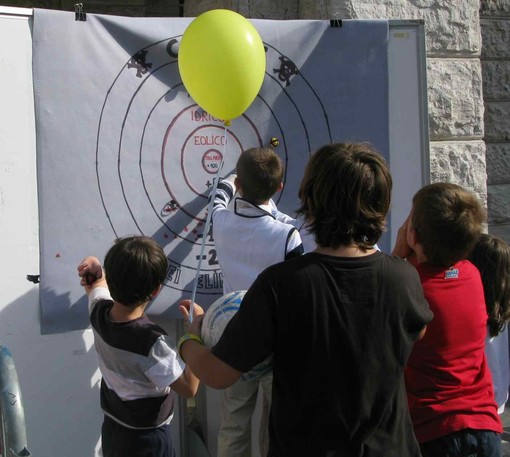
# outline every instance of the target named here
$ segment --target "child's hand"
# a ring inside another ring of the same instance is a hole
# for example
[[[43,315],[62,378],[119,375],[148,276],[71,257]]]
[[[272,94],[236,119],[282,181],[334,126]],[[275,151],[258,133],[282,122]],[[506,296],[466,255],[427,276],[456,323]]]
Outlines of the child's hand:
[[[77,266],[78,274],[81,278],[80,283],[84,287],[92,285],[94,282],[103,277],[101,264],[97,258],[92,256],[89,256],[82,260],[82,262]]]
[[[391,255],[403,258],[408,258],[413,252],[412,248],[409,245],[407,239],[408,229],[409,231],[410,217],[412,215],[409,215],[403,224],[398,230],[397,237],[394,248]]]
[[[190,313],[189,312],[191,304],[191,300],[185,299],[180,302],[179,307],[180,311],[184,318],[187,329],[187,333],[197,334],[195,335],[201,336],[201,329],[202,321],[204,316],[204,312],[203,308],[199,305],[195,303],[193,305],[193,321],[190,325],[189,320]]]

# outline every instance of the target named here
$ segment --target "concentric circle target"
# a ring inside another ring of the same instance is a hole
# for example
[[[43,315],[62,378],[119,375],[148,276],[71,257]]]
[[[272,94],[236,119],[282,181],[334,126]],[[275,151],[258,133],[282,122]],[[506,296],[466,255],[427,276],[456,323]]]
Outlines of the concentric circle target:
[[[233,171],[241,151],[254,146],[273,146],[285,164],[284,190],[274,197],[282,211],[292,214],[296,207],[297,189],[304,166],[313,148],[331,140],[330,127],[322,104],[313,89],[290,59],[266,43],[267,71],[261,91],[249,109],[226,129],[222,121],[207,114],[189,97],[179,76],[176,51],[181,36],[175,36],[152,44],[135,53],[120,71],[106,94],[98,125],[96,149],[96,174],[103,207],[115,236],[138,234],[151,236],[164,247],[170,266],[165,288],[167,293],[166,307],[191,291],[197,272],[203,236],[205,240],[204,255],[200,263],[197,292],[202,303],[206,305],[222,294],[222,278],[211,232],[204,235],[208,196],[215,179]],[[307,127],[311,118],[315,127],[311,132]]]

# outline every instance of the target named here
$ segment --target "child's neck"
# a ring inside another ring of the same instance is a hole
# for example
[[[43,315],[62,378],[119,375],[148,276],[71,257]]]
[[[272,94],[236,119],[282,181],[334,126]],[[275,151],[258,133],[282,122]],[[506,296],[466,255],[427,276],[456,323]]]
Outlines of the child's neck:
[[[147,303],[143,303],[138,305],[132,306],[125,306],[115,301],[109,313],[110,319],[115,322],[128,322],[136,319],[142,316],[146,307]]]
[[[424,252],[422,245],[420,243],[416,243],[412,248],[413,254],[414,254],[414,258],[412,263],[417,264],[428,263],[428,259]]]
[[[271,198],[268,199],[260,203],[257,203],[256,206],[268,206],[271,199]],[[239,196],[244,199],[242,192],[239,192]],[[253,204],[255,203],[251,202],[249,202]]]
[[[352,245],[347,246],[340,246],[337,248],[318,246],[316,247],[315,252],[322,254],[333,256],[342,257],[362,257],[370,255],[376,252],[376,248],[372,248],[365,250],[360,249],[358,246]]]

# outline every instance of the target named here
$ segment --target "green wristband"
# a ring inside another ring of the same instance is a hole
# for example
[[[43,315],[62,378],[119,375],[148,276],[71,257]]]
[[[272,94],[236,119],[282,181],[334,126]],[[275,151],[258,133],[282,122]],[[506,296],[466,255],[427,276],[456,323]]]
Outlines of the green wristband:
[[[181,351],[182,346],[185,342],[189,340],[193,340],[197,342],[202,345],[204,344],[202,338],[199,336],[194,334],[188,333],[182,336],[179,340],[177,346],[178,352],[181,358],[184,360]]]

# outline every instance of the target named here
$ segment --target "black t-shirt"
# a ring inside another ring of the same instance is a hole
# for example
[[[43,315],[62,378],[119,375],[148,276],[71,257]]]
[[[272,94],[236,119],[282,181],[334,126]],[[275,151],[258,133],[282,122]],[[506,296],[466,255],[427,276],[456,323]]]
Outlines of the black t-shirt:
[[[379,456],[412,457],[420,455],[410,420],[404,386],[403,370],[417,335],[432,318],[416,270],[403,260],[377,252],[361,258],[342,258],[313,253],[270,267],[261,273],[244,298],[239,311],[232,319],[219,342],[213,349],[214,354],[229,365],[244,373],[273,353],[273,387],[270,423],[270,457],[307,456],[313,457],[356,456],[372,457]]]

